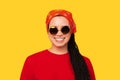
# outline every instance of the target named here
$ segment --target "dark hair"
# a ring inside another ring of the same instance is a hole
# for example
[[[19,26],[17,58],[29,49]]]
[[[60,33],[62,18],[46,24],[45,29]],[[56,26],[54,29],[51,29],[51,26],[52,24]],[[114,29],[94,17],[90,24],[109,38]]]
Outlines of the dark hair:
[[[75,41],[74,34],[71,34],[71,37],[68,43],[68,49],[70,56],[71,63],[74,71],[75,76],[75,80],[90,80],[90,75],[88,69],[88,68],[83,57],[80,53],[77,45]]]

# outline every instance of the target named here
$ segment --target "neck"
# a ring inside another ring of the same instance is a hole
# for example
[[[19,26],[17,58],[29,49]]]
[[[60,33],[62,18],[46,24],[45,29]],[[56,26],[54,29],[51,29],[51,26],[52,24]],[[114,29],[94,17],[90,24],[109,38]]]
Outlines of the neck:
[[[67,45],[63,47],[59,47],[53,46],[48,50],[56,54],[64,54],[68,52],[67,47]]]

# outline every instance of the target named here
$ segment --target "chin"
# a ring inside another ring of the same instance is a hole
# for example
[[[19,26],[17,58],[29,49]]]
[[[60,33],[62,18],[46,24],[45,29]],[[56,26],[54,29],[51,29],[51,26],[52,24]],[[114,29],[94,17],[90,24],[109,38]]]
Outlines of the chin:
[[[66,46],[66,44],[54,44],[55,47],[61,48]]]

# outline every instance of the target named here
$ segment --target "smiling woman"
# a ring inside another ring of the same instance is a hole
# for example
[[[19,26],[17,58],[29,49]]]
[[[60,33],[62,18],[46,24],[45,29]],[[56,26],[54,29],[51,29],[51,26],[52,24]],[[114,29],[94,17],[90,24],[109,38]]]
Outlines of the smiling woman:
[[[76,31],[76,26],[72,17],[72,15],[69,11],[63,10],[54,10],[50,11],[46,19],[46,23],[47,31],[49,38],[52,44],[51,48],[44,50],[29,56],[26,60],[24,64],[24,66],[21,75],[20,80],[96,80],[95,77],[92,65],[89,59],[86,57],[80,54],[80,53],[74,38],[74,34]]]

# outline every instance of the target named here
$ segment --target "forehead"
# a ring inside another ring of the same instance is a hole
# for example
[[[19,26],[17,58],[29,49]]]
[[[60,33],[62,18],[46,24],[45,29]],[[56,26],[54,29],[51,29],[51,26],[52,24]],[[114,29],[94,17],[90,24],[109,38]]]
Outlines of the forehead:
[[[68,25],[69,25],[69,22],[65,17],[61,16],[55,16],[57,17],[53,17],[50,22],[49,25],[61,26]]]

